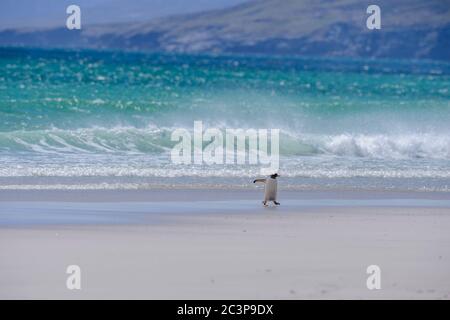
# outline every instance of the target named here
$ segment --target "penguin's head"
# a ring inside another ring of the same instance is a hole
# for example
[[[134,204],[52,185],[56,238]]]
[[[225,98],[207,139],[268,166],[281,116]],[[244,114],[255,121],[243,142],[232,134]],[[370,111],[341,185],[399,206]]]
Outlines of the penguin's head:
[[[270,177],[273,179],[276,179],[279,175],[276,173],[274,175],[273,173]]]

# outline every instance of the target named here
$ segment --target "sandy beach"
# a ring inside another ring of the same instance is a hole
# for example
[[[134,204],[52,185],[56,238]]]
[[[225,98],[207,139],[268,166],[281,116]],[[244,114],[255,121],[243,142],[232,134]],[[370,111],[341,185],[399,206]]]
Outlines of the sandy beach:
[[[355,192],[309,192],[285,191],[280,194],[281,207],[262,208],[260,200],[262,194],[257,191],[235,190],[179,190],[33,191],[4,190],[0,194],[0,299],[91,299],[95,298],[154,299],[411,299],[449,299],[450,292],[450,197],[447,193]],[[82,290],[67,290],[66,285],[66,267],[77,264],[81,269]],[[366,267],[377,264],[381,270],[381,290],[368,290]]]

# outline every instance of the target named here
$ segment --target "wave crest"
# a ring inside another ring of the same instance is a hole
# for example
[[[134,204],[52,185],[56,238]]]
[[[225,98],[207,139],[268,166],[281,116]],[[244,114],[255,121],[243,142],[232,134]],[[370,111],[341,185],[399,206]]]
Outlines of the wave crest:
[[[418,134],[386,135],[367,135],[359,134],[357,135],[345,134],[322,138],[317,147],[325,153],[341,156],[346,156],[395,159],[412,158],[450,159],[450,135]]]
[[[17,131],[0,133],[0,152],[28,152],[40,154],[118,154],[122,155],[133,154],[162,154],[170,151],[176,142],[171,141],[171,132],[176,128],[142,128],[116,127],[114,128],[91,128],[72,130],[63,130],[59,129],[28,131]],[[280,137],[280,150],[281,156],[329,156],[386,159],[413,159],[417,158],[430,159],[450,159],[450,134],[434,134],[430,133],[418,134],[352,134],[348,133],[332,135],[314,134],[292,134],[286,130],[282,130]]]

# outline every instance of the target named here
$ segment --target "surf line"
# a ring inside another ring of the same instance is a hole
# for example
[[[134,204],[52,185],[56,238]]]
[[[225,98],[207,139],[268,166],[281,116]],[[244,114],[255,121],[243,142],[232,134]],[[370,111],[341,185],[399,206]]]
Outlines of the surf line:
[[[175,164],[196,165],[231,164],[243,165],[247,164],[254,165],[260,165],[261,174],[271,174],[278,171],[279,167],[279,129],[225,129],[223,133],[219,128],[208,128],[204,131],[202,121],[194,121],[193,134],[185,128],[178,128],[173,131],[171,135],[171,141],[179,142],[171,149],[171,161]]]

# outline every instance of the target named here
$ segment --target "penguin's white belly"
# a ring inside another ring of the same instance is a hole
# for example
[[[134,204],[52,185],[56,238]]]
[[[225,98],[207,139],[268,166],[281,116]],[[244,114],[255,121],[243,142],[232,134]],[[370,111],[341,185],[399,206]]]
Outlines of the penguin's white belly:
[[[265,189],[265,201],[276,201],[277,189],[277,183],[276,179],[274,179],[270,178],[266,180]]]

